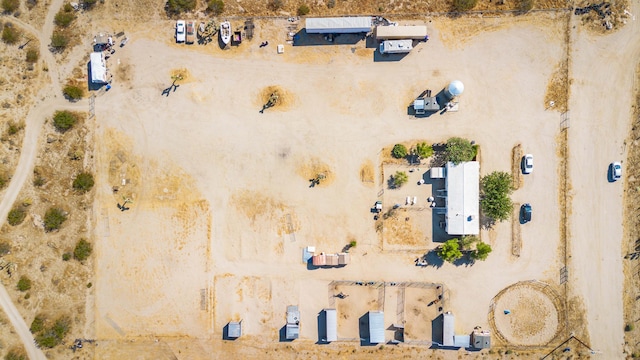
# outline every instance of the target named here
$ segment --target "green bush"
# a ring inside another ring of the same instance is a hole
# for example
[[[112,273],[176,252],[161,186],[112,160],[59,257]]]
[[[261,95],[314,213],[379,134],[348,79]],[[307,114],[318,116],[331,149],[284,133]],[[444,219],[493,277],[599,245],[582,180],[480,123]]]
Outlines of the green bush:
[[[78,174],[73,182],[73,188],[80,191],[85,192],[89,191],[94,185],[94,179],[92,174],[87,172],[83,172],[83,173]]]
[[[16,226],[22,223],[26,217],[26,212],[23,208],[19,207],[16,207],[11,210],[8,214],[7,221],[11,226]]]
[[[36,187],[40,187],[44,185],[45,183],[45,179],[39,175],[35,175],[33,182],[33,185]]]
[[[457,137],[453,137],[449,139],[448,138],[445,150],[445,160],[450,161],[456,164],[463,162],[470,161],[475,157],[477,151],[474,147],[469,140],[462,138]]]
[[[51,46],[54,50],[59,51],[64,50],[68,44],[69,42],[69,38],[67,34],[63,31],[55,30],[57,31],[54,31],[51,37]]]
[[[67,217],[61,209],[55,208],[49,208],[45,214],[44,221],[44,225],[45,231],[49,232],[60,228],[62,224],[66,221]]]
[[[460,249],[459,239],[455,238],[447,241],[438,248],[437,255],[443,260],[449,262],[454,262],[462,257],[462,253]]]
[[[30,330],[32,334],[35,334],[42,331],[44,328],[44,319],[41,315],[37,315],[32,322],[31,327],[30,325]]]
[[[224,9],[224,1],[222,0],[210,0],[207,7],[214,15],[219,15],[223,13]]]
[[[425,142],[421,142],[415,145],[414,151],[415,155],[419,156],[420,158],[424,159],[428,158],[432,156],[434,152],[433,147]]]
[[[397,159],[401,159],[406,157],[408,153],[406,146],[402,144],[395,144],[391,152],[392,156]]]
[[[32,281],[27,277],[23,275],[19,280],[17,284],[17,289],[22,292],[27,291],[30,289],[31,289],[32,283]]]
[[[16,349],[12,349],[5,355],[4,360],[27,360],[27,357],[22,350]]]
[[[392,187],[395,188],[399,188],[408,182],[408,176],[406,172],[401,171],[397,171],[393,176],[392,174]]]
[[[93,287],[92,286],[92,283],[90,282],[88,283],[87,283],[86,287],[89,288]]]
[[[34,328],[35,318],[30,330],[35,335],[35,340],[40,347],[52,348],[62,343],[62,342],[70,329],[71,321],[68,317],[60,317],[54,324],[49,327],[44,326],[46,322],[44,319],[38,316],[39,322],[38,326]]]
[[[356,247],[357,243],[357,241],[355,240],[351,240],[349,243],[349,248],[351,248]]]
[[[9,45],[17,43],[21,35],[20,31],[16,28],[10,23],[6,23],[4,26],[2,33],[2,41]]]
[[[454,9],[457,11],[468,11],[474,8],[477,4],[478,0],[454,0]]]
[[[196,5],[196,0],[167,0],[166,11],[171,14],[176,14],[180,13],[194,10]]]
[[[2,256],[10,253],[11,249],[11,245],[9,242],[5,241],[1,241],[0,244],[0,256]]]
[[[2,0],[2,3],[1,3],[3,11],[6,13],[12,13],[18,9],[19,7],[19,0]]]
[[[62,260],[64,261],[68,261],[70,260],[72,256],[71,253],[67,252],[62,255]]]
[[[81,87],[69,84],[64,87],[63,92],[63,93],[67,99],[74,101],[81,99],[84,95],[84,91]]]
[[[63,6],[63,8],[54,16],[54,22],[57,26],[65,28],[69,26],[75,19],[75,15],[73,12],[73,7],[68,3]]]
[[[301,5],[300,5],[297,11],[297,13],[299,16],[303,16],[308,14],[310,13],[310,9],[308,5],[304,4],[303,4]]]
[[[76,245],[76,246],[74,250],[74,258],[80,261],[83,261],[87,259],[90,255],[92,251],[92,247],[91,244],[84,239],[80,239]]]
[[[61,132],[65,132],[74,126],[78,119],[76,115],[69,111],[64,110],[62,111],[55,111],[53,118],[53,122],[56,129]]]
[[[7,131],[8,135],[13,135],[17,133],[23,128],[23,124],[21,124],[11,121],[8,122],[8,127]]]
[[[630,323],[627,323],[624,330],[627,332],[633,331],[634,329],[634,324]]]
[[[470,255],[472,259],[476,260],[480,260],[482,261],[486,260],[489,254],[490,252],[491,254],[492,249],[490,245],[483,242],[479,242],[476,246],[476,250],[472,251]]]
[[[504,172],[495,171],[481,178],[480,187],[481,198],[480,202],[481,208],[485,216],[498,221],[502,221],[506,220],[510,217],[513,205],[510,196],[513,190],[511,174]]]

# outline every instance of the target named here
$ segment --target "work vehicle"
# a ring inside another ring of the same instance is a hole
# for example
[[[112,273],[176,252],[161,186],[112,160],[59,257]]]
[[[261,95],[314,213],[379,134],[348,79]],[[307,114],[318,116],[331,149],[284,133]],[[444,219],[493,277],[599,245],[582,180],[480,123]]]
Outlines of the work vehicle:
[[[522,159],[522,170],[523,174],[531,174],[533,170],[533,155],[531,154],[526,154]]]
[[[185,21],[183,20],[178,20],[176,23],[176,35],[175,35],[177,44],[178,43],[185,42],[186,38],[185,27]]]
[[[193,21],[187,21],[186,26],[186,44],[193,44],[195,41],[195,33],[196,35],[195,22]]]

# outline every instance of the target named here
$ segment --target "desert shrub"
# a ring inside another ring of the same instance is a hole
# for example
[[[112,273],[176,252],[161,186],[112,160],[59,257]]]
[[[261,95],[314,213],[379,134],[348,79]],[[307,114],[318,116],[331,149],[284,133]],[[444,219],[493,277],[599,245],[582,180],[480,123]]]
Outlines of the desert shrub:
[[[90,282],[88,283],[87,283],[86,287],[89,288],[93,287],[92,286],[92,283]]]
[[[297,13],[299,16],[303,16],[308,14],[310,13],[310,9],[308,5],[304,4],[303,4],[301,5],[300,5],[297,11]]]
[[[18,290],[23,292],[28,290],[31,289],[32,283],[32,282],[27,276],[23,275],[24,276],[21,276],[17,284],[17,286]]]
[[[189,11],[194,10],[196,5],[196,0],[167,0],[166,11],[171,14],[176,14]]]
[[[630,323],[627,323],[624,330],[627,332],[633,331],[634,329],[634,324]]]
[[[45,179],[41,176],[37,174],[35,174],[33,182],[33,185],[36,187],[40,187],[44,185],[45,183]]]
[[[267,8],[273,11],[275,11],[279,10],[283,7],[284,3],[284,1],[282,0],[269,0],[267,3]]]
[[[434,152],[433,147],[425,142],[421,142],[417,144],[416,144],[414,149],[413,150],[414,153],[421,158],[424,159],[428,158],[432,156]]]
[[[478,0],[454,0],[454,9],[457,11],[468,11],[472,9],[476,6]]]
[[[392,156],[397,159],[400,159],[406,157],[408,153],[406,146],[402,144],[395,144],[391,152]]]
[[[44,229],[48,232],[59,229],[64,222],[66,221],[67,217],[61,209],[55,208],[49,208],[45,214],[44,221]]]
[[[470,161],[476,156],[477,150],[474,146],[469,140],[462,138],[457,137],[453,137],[447,140],[445,151],[445,157],[446,161],[450,161],[456,164],[467,161]]]
[[[73,182],[73,188],[84,192],[90,191],[94,184],[94,179],[92,174],[87,172],[83,172],[79,174],[78,174]]]
[[[54,31],[51,37],[51,46],[54,50],[59,51],[63,50],[67,46],[69,42],[69,38],[67,34],[66,33],[62,31],[57,30],[55,31]]]
[[[67,252],[62,255],[62,260],[64,261],[68,261],[70,260],[72,256],[71,253]]]
[[[22,128],[21,124],[11,121],[9,121],[7,131],[8,135],[13,135],[19,132]]]
[[[69,3],[66,3],[60,11],[56,14],[54,18],[54,22],[57,26],[65,28],[69,26],[75,19],[75,14],[73,13],[74,9]]]
[[[2,0],[2,3],[1,3],[3,11],[6,13],[12,13],[18,9],[19,7],[19,0]]]
[[[84,0],[83,2],[86,8],[92,8],[97,2],[97,0]]]
[[[4,26],[2,33],[2,41],[6,43],[7,44],[16,44],[19,39],[21,34],[19,30],[12,25],[11,23],[6,23]]]
[[[327,3],[327,7],[330,9],[334,8],[336,4],[336,0],[328,0]]]
[[[4,360],[27,360],[27,358],[26,354],[22,351],[18,349],[12,349],[4,356]]]
[[[32,322],[30,329],[31,333],[34,334],[41,332],[44,328],[44,324],[45,320],[41,315],[37,315]]]
[[[8,178],[6,174],[1,172],[0,173],[0,189],[4,188],[7,184],[8,182]]]
[[[351,248],[356,247],[357,243],[357,241],[355,240],[351,240],[349,243],[349,247]]]
[[[5,241],[1,241],[0,244],[0,256],[2,256],[10,253],[11,249],[11,245],[9,242]]]
[[[525,13],[533,9],[533,0],[519,0],[519,2],[517,5],[519,11],[523,13]]]
[[[30,9],[31,9],[37,5],[37,0],[27,0],[26,3],[27,7]]]
[[[30,330],[35,335],[35,339],[39,347],[52,348],[62,343],[64,338],[70,330],[71,320],[68,318],[63,316],[58,319],[50,326],[45,326],[47,322],[41,315],[37,315],[32,324]]]
[[[73,113],[69,111],[64,110],[62,111],[56,111],[53,117],[53,121],[55,128],[59,131],[64,132],[70,129],[77,121],[77,116]]]
[[[26,212],[23,208],[19,207],[16,207],[11,210],[8,214],[7,221],[11,226],[16,226],[22,223],[26,217]]]
[[[38,61],[38,58],[40,58],[40,51],[37,50],[39,49],[34,48],[30,48],[28,49],[27,50],[27,62],[32,64]]]
[[[224,9],[224,1],[222,0],[210,0],[207,8],[215,15],[219,15],[223,13]]]
[[[72,101],[75,101],[81,99],[84,95],[84,91],[81,87],[74,85],[69,84],[64,87],[63,92],[64,96],[68,99]]]
[[[401,171],[397,171],[393,176],[392,174],[392,187],[395,188],[399,188],[408,182],[408,176],[406,172]]]
[[[80,239],[76,245],[76,246],[74,250],[74,258],[80,261],[84,261],[85,260],[89,257],[92,251],[92,248],[91,244],[84,239]]]

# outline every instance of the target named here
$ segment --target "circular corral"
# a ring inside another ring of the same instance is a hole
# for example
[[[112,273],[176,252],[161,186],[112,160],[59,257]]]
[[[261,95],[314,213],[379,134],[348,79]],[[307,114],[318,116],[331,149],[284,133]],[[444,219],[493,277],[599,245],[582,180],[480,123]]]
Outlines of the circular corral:
[[[505,341],[512,345],[527,346],[544,346],[554,339],[560,329],[561,305],[560,298],[549,285],[535,281],[530,282],[520,282],[503,289],[493,300],[491,314],[491,324],[498,335]]]

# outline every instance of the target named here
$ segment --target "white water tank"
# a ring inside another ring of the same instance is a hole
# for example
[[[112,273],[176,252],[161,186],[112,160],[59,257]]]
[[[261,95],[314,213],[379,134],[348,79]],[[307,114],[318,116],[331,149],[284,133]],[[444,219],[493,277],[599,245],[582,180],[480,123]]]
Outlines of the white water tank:
[[[453,98],[458,96],[461,95],[464,90],[464,86],[462,82],[458,80],[454,80],[449,84],[445,90],[446,94],[449,99],[453,99]]]

